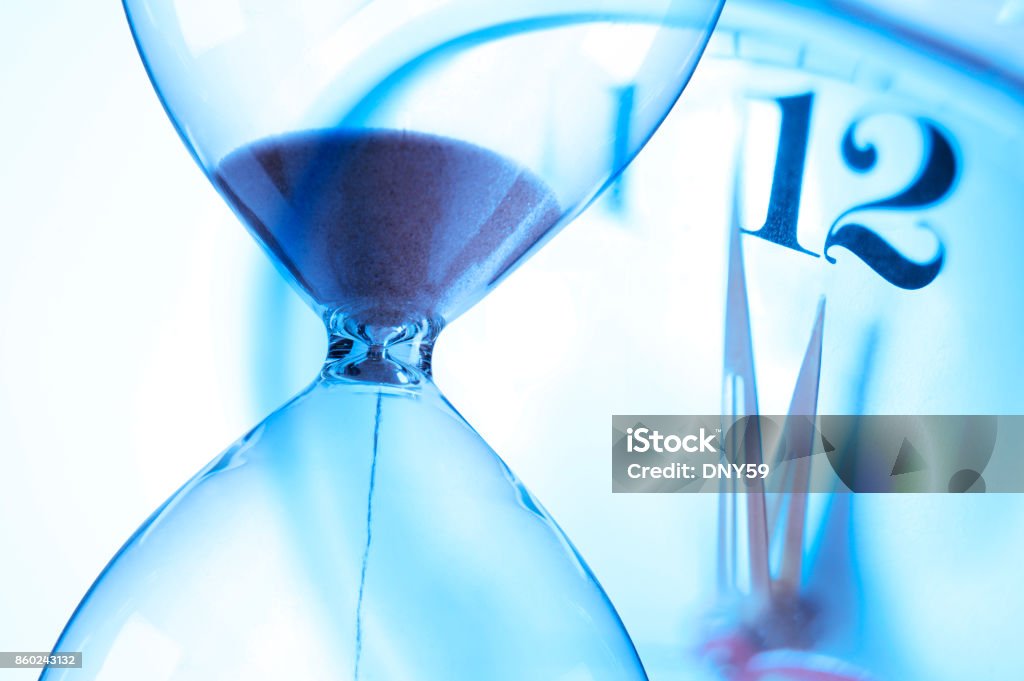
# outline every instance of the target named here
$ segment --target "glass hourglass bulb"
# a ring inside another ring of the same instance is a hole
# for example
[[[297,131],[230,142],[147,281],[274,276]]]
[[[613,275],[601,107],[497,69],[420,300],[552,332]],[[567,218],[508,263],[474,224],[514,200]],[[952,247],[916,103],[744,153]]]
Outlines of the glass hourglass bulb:
[[[645,679],[644,669],[612,605],[567,538],[498,457],[437,391],[429,369],[433,343],[445,324],[472,305],[588,203],[649,138],[685,85],[716,21],[722,0],[465,1],[279,2],[125,0],[127,14],[149,74],[173,122],[204,171],[285,275],[327,325],[329,356],[317,380],[208,465],[158,510],[125,545],[85,597],[57,644],[59,649],[83,650],[85,677],[107,681],[141,677],[155,681],[211,679]],[[615,115],[610,94],[625,78],[636,91],[633,128],[625,141],[609,135]],[[628,69],[607,67],[615,58],[594,38],[620,30],[632,36],[607,45],[629,45]],[[69,672],[51,668],[43,679],[63,679]],[[501,365],[495,365],[493,389],[501,390]]]

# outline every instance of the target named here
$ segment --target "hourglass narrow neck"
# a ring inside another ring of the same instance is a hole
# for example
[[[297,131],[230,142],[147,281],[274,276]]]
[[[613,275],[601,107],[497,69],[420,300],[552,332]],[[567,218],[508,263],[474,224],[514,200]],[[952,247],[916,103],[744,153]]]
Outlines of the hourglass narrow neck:
[[[322,373],[325,379],[363,382],[402,386],[412,386],[431,380],[431,360],[434,342],[441,327],[439,323],[429,320],[402,325],[385,327],[360,324],[352,319],[331,318],[328,322],[328,353]]]

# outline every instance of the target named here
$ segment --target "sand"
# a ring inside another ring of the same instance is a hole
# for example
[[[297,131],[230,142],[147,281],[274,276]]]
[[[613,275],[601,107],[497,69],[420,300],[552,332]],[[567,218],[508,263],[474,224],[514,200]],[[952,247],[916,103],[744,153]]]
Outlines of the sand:
[[[295,133],[254,142],[227,155],[214,170],[214,181],[254,233],[279,260],[323,311],[340,311],[360,324],[388,327],[430,320],[442,324],[473,303],[556,224],[562,212],[549,188],[528,170],[486,149],[452,139],[411,132],[322,130]]]

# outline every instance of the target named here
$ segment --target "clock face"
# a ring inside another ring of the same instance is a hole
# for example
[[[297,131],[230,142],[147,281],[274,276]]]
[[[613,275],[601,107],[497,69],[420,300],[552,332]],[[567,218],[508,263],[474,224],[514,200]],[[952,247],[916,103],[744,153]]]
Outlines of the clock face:
[[[1010,77],[985,70],[943,45],[818,12],[772,3],[769,10],[750,2],[728,6],[706,57],[673,117],[628,178],[638,210],[667,191],[681,201],[675,213],[685,235],[683,265],[710,253],[715,265],[696,264],[708,281],[688,298],[664,301],[668,308],[698,310],[710,329],[724,323],[730,217],[740,226],[760,413],[786,413],[822,297],[826,307],[818,401],[820,414],[1020,414],[1024,409],[1021,302],[1024,292],[1022,213],[1024,209],[1024,88]],[[1019,527],[1024,510],[1017,495],[967,498],[897,495],[859,496],[836,503],[809,519],[818,541],[809,545],[805,579],[819,604],[826,631],[814,648],[884,678],[957,679],[983,668],[992,678],[1011,679],[1024,660],[1005,647],[1024,598],[1011,566],[1021,558],[1019,550],[992,526]],[[720,384],[685,386],[711,404]],[[697,341],[691,364],[714,360]],[[955,468],[922,470],[919,475],[950,476]],[[899,456],[901,441],[892,442],[893,459]]]
[[[697,77],[685,94],[672,128],[687,139],[675,149],[680,163],[698,165],[714,153],[737,159],[716,181],[738,196],[754,349],[764,413],[784,413],[820,296],[827,306],[819,409],[821,413],[937,414],[950,413],[1020,413],[1024,408],[1024,356],[1019,351],[1024,329],[1018,313],[1024,282],[1019,263],[1024,241],[1020,218],[1024,204],[1019,188],[1024,177],[1024,88],[961,64],[938,44],[917,44],[823,14],[794,10],[782,14],[738,3],[725,13]],[[677,214],[694,230],[707,230],[704,245],[721,252],[728,208],[707,203],[694,212],[681,205]],[[708,148],[703,154],[685,148],[705,135]],[[673,151],[657,137],[659,155]]]

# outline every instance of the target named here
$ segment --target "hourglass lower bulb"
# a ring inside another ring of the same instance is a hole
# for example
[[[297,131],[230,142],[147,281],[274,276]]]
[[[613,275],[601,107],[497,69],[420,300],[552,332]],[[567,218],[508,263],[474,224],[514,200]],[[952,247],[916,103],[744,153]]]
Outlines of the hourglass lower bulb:
[[[83,650],[85,672],[98,679],[403,679],[449,681],[460,679],[645,679],[644,672],[612,606],[560,530],[500,460],[436,390],[430,376],[429,355],[439,323],[469,290],[481,289],[553,226],[561,213],[543,182],[521,167],[466,143],[411,132],[304,132],[259,142],[227,156],[214,177],[227,198],[306,293],[329,312],[331,351],[320,379],[221,455],[169,500],[129,541],[90,591],[62,637],[58,649]],[[53,669],[43,675],[48,680],[82,672]]]

